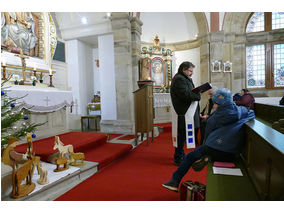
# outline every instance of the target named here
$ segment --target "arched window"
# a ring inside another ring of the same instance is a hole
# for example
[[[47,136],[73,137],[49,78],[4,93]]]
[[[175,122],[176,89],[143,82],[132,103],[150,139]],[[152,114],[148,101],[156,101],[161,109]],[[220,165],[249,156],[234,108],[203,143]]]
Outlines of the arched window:
[[[267,13],[261,12],[252,13],[247,23],[246,30],[247,36],[252,35],[256,37],[263,37],[263,42],[259,42],[259,39],[257,39],[257,43],[247,44],[246,49],[246,84],[247,88],[273,89],[277,89],[284,88],[284,43],[283,36],[279,36],[279,40],[270,41],[267,32],[275,32],[280,30],[283,34],[284,24],[284,12],[269,12]]]

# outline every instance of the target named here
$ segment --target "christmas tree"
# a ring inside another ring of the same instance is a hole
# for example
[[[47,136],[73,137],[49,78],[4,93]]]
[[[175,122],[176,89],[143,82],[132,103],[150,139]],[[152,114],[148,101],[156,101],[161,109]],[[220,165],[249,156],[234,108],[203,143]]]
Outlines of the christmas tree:
[[[29,115],[28,110],[25,109],[21,107],[21,103],[18,102],[19,98],[20,99],[24,97],[14,98],[12,98],[8,96],[8,87],[4,87],[5,83],[10,79],[8,77],[8,79],[2,82],[1,85],[1,149],[6,148],[7,145],[10,138],[14,137],[19,139],[23,137],[28,133],[33,133],[32,136],[34,139],[36,136],[35,132],[37,127],[44,124],[45,123],[34,124],[36,123],[31,123],[29,120]]]

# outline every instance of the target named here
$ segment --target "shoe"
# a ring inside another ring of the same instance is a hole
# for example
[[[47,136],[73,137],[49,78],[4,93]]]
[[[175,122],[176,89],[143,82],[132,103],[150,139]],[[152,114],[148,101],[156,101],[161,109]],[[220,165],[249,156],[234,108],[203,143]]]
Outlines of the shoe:
[[[200,159],[196,161],[192,164],[192,167],[194,171],[200,171],[207,165],[209,161],[209,157],[207,156],[205,156]]]
[[[165,183],[162,184],[162,186],[172,191],[177,192],[178,192],[178,186],[180,185],[171,179],[169,182]]]
[[[175,159],[174,161],[174,165],[179,166],[180,166],[180,165],[184,159],[183,157],[182,159],[175,160],[177,159]]]

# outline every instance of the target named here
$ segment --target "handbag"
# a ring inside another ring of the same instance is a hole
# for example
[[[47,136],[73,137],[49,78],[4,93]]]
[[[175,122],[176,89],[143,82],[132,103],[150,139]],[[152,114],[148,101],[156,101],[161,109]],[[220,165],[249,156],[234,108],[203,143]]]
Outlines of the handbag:
[[[183,182],[182,183],[180,187],[179,194],[180,201],[205,201],[206,195],[206,186],[203,184],[199,182],[189,181],[191,180]]]

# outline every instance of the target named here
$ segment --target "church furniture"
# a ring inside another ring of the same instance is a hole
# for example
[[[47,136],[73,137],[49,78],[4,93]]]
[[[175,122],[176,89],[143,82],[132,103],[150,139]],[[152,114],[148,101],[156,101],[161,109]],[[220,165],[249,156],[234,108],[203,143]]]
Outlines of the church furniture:
[[[284,118],[282,119],[278,119],[280,120],[276,121],[272,124],[272,128],[282,133],[283,135],[284,133]]]
[[[242,172],[243,176],[235,176],[219,174],[213,174],[213,162],[209,162],[207,166],[207,170],[206,193],[206,201],[252,201],[259,200],[257,193],[249,177],[244,165],[239,158],[236,163],[236,168],[240,168]]]
[[[244,159],[245,165],[252,180],[256,188],[261,200],[284,200],[284,166],[283,168],[284,160],[284,134],[280,133],[269,126],[257,120],[247,122],[246,126],[246,145],[244,151],[242,155]]]
[[[95,130],[97,131],[99,130],[99,126],[98,123],[100,120],[101,116],[99,115],[88,115],[84,116],[81,116],[81,130],[83,133],[84,129],[84,120],[87,120],[88,122],[87,130],[88,129],[90,129],[90,119],[93,119],[95,123]]]
[[[149,132],[152,132],[152,143],[154,139],[153,122],[153,88],[152,84],[147,84],[132,93],[134,93],[134,103],[135,123],[135,140],[137,145],[138,140],[138,136],[137,136],[139,132],[141,133],[141,137],[143,137],[143,133],[147,133],[147,145],[149,145]]]
[[[245,145],[243,150],[236,163],[236,167],[239,167],[244,175],[243,177],[236,177],[221,175],[212,175],[212,164],[209,163],[207,167],[207,191],[206,200],[284,200],[284,143],[283,145],[284,135],[265,124],[255,119],[255,120],[247,122],[245,125]]]
[[[271,125],[275,122],[282,118],[284,118],[284,106],[278,105],[267,104],[261,103],[255,103],[255,109],[254,109],[256,117],[261,119],[267,122]]]

